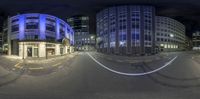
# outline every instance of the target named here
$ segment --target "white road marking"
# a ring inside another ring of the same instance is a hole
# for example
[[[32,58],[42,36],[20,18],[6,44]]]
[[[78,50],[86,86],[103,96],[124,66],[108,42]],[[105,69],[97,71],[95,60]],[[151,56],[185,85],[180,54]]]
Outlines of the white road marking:
[[[54,67],[55,67],[61,64],[61,62],[58,63],[53,65],[51,66]]]
[[[94,61],[102,67],[114,73],[115,73],[128,76],[140,76],[154,73],[166,67],[172,63],[177,57],[178,56],[176,56],[168,62],[166,63],[164,64],[166,65],[161,66],[161,67],[154,70],[142,73],[127,73],[114,70],[110,68],[109,68],[98,61],[91,55],[87,52],[88,56]]]
[[[58,67],[59,69],[64,67],[62,65]]]
[[[45,69],[42,67],[38,67],[36,68],[29,68],[27,69],[34,70]]]

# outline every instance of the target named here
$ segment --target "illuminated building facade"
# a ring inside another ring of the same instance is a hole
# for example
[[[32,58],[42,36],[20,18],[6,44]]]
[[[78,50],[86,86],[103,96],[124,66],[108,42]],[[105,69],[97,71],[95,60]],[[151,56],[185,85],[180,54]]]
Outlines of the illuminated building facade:
[[[156,16],[156,46],[158,51],[173,51],[184,50],[185,48],[185,43],[186,39],[185,32],[185,26],[181,23],[171,18],[167,17],[160,16]]]
[[[3,32],[0,32],[0,53],[4,52],[3,51]]]
[[[95,44],[95,36],[94,34],[90,34],[89,29],[89,18],[90,17],[81,15],[77,15],[72,17],[71,17],[67,19],[67,21],[73,29],[75,33],[74,36],[74,45],[75,49],[80,51],[82,50],[86,51],[93,50],[95,46],[96,42]]]
[[[155,52],[155,11],[154,7],[150,6],[130,5],[124,6],[119,6],[107,8],[97,13],[96,17],[97,37],[97,41],[98,51],[106,53],[120,54],[131,55],[135,55],[154,54]]]
[[[192,34],[193,50],[200,50],[200,32],[198,31],[197,31]]]
[[[28,14],[20,14],[9,18],[7,27],[8,27],[7,31],[8,37],[7,35],[8,54],[11,55],[18,55],[23,58],[30,57],[45,57],[49,56],[62,55],[68,53],[73,52],[74,36],[74,32],[70,26],[65,22],[57,17],[45,14],[34,13],[30,13]]]

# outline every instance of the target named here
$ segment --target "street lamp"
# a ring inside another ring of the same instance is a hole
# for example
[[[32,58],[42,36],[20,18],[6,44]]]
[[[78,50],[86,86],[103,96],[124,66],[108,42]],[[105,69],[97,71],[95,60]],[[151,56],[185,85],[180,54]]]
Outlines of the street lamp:
[[[173,38],[175,36],[173,34],[169,34],[171,35],[169,36]]]
[[[94,36],[89,37],[92,39],[94,39]]]

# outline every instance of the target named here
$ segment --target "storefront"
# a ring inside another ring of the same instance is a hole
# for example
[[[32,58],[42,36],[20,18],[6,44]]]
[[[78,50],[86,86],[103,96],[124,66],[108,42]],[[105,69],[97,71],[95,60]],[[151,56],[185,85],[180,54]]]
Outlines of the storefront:
[[[56,43],[40,42],[19,42],[19,56],[23,58],[30,57],[41,57],[52,56],[61,55],[73,52],[73,50],[74,52],[73,47],[69,46],[63,46],[62,44]]]

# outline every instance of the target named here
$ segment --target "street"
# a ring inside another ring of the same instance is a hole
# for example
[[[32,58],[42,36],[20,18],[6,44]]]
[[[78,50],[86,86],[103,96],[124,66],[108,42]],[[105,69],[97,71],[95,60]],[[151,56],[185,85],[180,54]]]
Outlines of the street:
[[[18,60],[10,61],[3,58],[2,57],[0,61],[5,61],[0,64],[2,68],[0,72],[0,80],[4,80],[7,79],[5,74],[11,73],[16,76],[12,79],[6,83],[0,84],[0,99],[198,99],[200,96],[200,54],[195,52],[172,52],[159,56],[154,57],[150,56],[144,59],[140,59],[127,62],[128,60],[114,61],[117,59],[107,56],[106,57],[95,52],[89,52],[89,54],[85,52],[79,52],[70,55],[74,57],[69,58],[63,57],[62,59],[44,63],[37,63],[40,65],[34,66],[31,62],[21,63],[23,65],[20,65]],[[88,55],[92,56],[99,62],[111,69],[121,72],[128,73],[142,73],[151,71],[164,65],[175,57],[178,57],[172,61],[165,67],[156,72],[150,74],[137,76],[132,76],[124,75],[109,71],[101,66]],[[6,72],[2,75],[1,72]],[[46,64],[47,66],[43,66]]]

